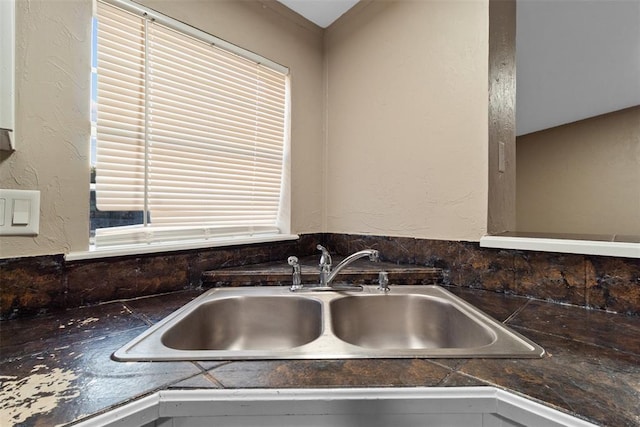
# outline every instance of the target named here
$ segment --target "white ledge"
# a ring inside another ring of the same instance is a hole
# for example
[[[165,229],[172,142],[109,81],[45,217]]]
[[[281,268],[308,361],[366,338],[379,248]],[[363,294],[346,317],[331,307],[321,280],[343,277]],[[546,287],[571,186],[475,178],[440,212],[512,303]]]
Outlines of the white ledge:
[[[157,253],[189,250],[231,246],[274,242],[292,240],[296,240],[300,236],[293,234],[283,234],[268,236],[262,235],[254,236],[215,238],[189,241],[126,245],[97,248],[93,246],[87,251],[83,251],[71,252],[65,255],[65,261],[72,261],[134,255],[139,255]]]
[[[525,250],[549,252],[622,257],[629,258],[640,258],[640,243],[618,242],[587,240],[561,239],[536,237],[495,236],[485,236],[480,239],[480,247],[491,248]]]

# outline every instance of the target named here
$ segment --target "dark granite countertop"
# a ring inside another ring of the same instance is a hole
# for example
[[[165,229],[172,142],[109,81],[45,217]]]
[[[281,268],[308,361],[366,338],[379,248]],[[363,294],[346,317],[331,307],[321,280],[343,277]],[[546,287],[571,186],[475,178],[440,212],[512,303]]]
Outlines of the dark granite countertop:
[[[451,291],[544,347],[548,353],[543,359],[401,359],[262,361],[121,363],[110,360],[111,353],[153,324],[198,295],[201,291],[185,291],[76,309],[36,318],[0,322],[0,417],[3,427],[62,425],[83,419],[161,389],[232,388],[474,386],[491,385],[517,393],[598,424],[617,426],[640,426],[640,318],[560,305],[490,292],[452,287]]]

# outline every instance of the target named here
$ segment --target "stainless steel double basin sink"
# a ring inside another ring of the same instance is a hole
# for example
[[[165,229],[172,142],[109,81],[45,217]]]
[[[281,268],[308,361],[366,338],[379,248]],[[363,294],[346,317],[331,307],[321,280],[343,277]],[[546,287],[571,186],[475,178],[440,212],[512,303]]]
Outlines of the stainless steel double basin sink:
[[[149,329],[114,353],[113,358],[120,361],[279,359],[414,358],[465,358],[476,357],[499,358],[539,358],[545,353],[541,347],[483,313],[468,303],[439,286],[408,286],[396,285],[386,292],[371,286],[364,286],[362,291],[328,292],[309,291],[293,292],[284,287],[219,288],[208,291]]]

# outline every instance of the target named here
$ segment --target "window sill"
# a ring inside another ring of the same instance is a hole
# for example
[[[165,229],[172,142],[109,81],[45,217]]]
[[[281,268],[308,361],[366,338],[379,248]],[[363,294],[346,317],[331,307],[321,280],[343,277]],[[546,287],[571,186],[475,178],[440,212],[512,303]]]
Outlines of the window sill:
[[[480,247],[489,248],[524,250],[579,254],[589,255],[612,256],[630,258],[640,258],[640,243],[633,241],[610,241],[598,239],[594,241],[586,236],[580,238],[568,236],[557,237],[550,234],[548,237],[538,236],[517,235],[517,233],[508,233],[511,235],[501,235],[485,236],[480,239]]]
[[[257,236],[250,236],[228,237],[214,239],[174,242],[127,245],[115,246],[100,248],[90,247],[89,251],[83,251],[71,252],[65,255],[65,261],[74,261],[124,256],[150,254],[165,252],[179,251],[251,244],[295,240],[300,236],[293,234],[279,234],[277,235],[267,236],[263,235]]]

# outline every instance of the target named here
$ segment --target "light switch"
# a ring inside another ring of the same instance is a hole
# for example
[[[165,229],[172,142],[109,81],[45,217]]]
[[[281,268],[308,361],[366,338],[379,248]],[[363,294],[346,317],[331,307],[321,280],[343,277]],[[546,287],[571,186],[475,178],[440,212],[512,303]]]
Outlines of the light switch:
[[[25,226],[29,224],[30,216],[31,205],[31,201],[27,199],[14,199],[12,217],[12,225]]]
[[[33,236],[38,235],[39,231],[40,201],[40,191],[36,190],[26,190],[0,189],[0,235],[7,236]]]

